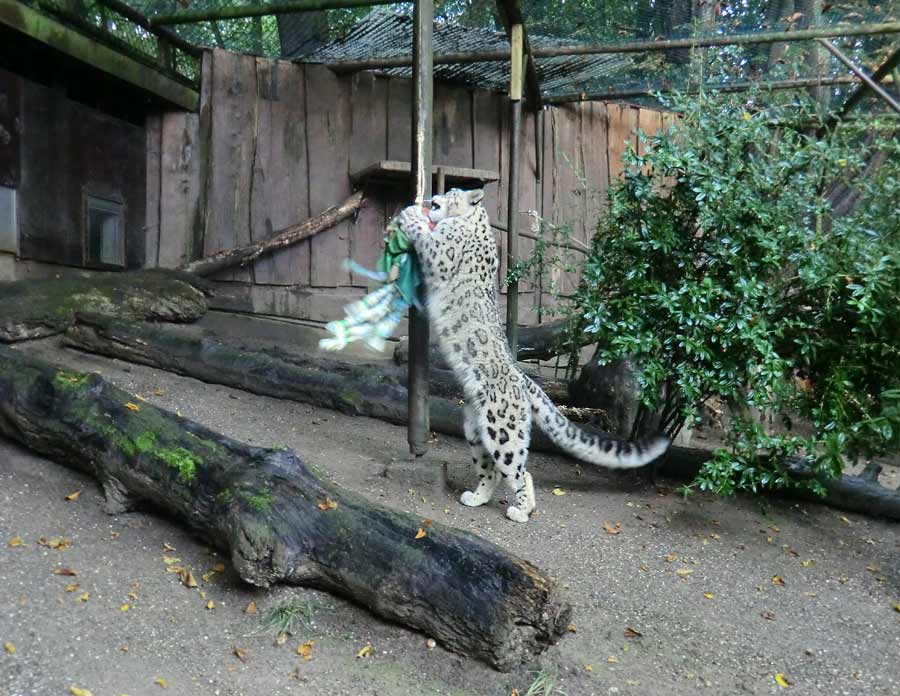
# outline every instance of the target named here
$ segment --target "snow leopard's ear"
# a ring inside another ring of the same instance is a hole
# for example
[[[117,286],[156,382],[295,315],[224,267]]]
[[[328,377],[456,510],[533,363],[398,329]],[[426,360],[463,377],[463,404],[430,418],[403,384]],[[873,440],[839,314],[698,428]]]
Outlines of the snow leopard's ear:
[[[467,192],[468,201],[472,206],[476,205],[480,203],[484,197],[484,189],[477,189],[475,190],[471,190]]]

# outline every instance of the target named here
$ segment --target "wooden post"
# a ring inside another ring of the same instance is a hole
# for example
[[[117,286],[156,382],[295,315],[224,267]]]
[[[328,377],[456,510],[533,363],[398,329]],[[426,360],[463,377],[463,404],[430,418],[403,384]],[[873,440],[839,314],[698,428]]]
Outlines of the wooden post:
[[[433,0],[416,0],[414,10],[413,55],[414,60],[413,81],[412,143],[411,150],[412,191],[415,204],[421,206],[426,198],[430,198],[432,182],[433,80]],[[426,454],[429,429],[428,388],[429,354],[429,329],[427,317],[411,306],[409,313],[409,342],[410,358],[408,368],[408,411],[409,415],[408,440],[411,455],[417,457]]]
[[[521,24],[516,24],[511,27],[510,36],[511,49],[510,84],[509,94],[510,102],[509,176],[508,186],[507,263],[508,272],[513,270],[518,260],[519,172],[522,86],[523,82],[523,28]],[[512,355],[516,355],[518,339],[518,280],[511,280],[507,288],[506,323],[506,335]]]

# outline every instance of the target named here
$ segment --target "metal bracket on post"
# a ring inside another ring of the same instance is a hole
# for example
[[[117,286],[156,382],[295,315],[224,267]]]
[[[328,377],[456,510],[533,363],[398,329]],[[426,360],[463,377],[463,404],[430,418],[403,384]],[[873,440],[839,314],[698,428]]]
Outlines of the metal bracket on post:
[[[521,24],[514,24],[510,29],[511,59],[509,92],[510,110],[509,171],[507,216],[507,267],[508,273],[513,270],[518,261],[519,174],[522,91],[524,72],[523,49],[523,28]],[[511,280],[507,287],[506,322],[506,334],[510,350],[513,356],[517,354],[518,336],[518,280]]]
[[[421,206],[424,200],[431,197],[432,177],[433,86],[433,0],[416,0],[414,10],[413,55],[414,60],[411,162],[412,168],[412,191],[415,204]],[[429,407],[428,403],[429,371],[429,328],[427,316],[412,307],[409,311],[408,415],[408,441],[411,455],[417,457],[426,454],[429,434]]]

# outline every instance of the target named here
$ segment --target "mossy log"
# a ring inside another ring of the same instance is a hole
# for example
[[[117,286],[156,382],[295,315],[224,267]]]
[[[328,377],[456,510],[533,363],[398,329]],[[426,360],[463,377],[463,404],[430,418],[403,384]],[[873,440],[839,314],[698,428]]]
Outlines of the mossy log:
[[[273,349],[263,351],[208,337],[191,337],[160,326],[114,320],[104,317],[78,315],[78,320],[63,338],[67,344],[87,351],[159,368],[212,383],[228,385],[254,393],[319,405],[353,415],[363,415],[403,425],[407,422],[406,371],[385,366],[355,365],[316,356],[300,356]],[[900,520],[900,493],[879,484],[876,476],[846,476],[823,483],[828,494],[823,498],[792,490],[786,493],[847,510]],[[433,395],[429,400],[431,427],[435,432],[463,438],[463,409],[457,397],[452,376],[435,372],[440,378],[433,383]],[[665,459],[655,466],[658,475],[691,480],[711,455],[709,450],[673,446]],[[559,449],[539,430],[532,431],[531,449],[559,453]],[[804,475],[803,462],[788,462],[798,475]],[[568,408],[563,411],[574,420],[578,420],[580,408]],[[581,423],[581,427],[595,432],[594,423]],[[583,409],[594,419],[593,409]]]
[[[407,371],[399,367],[382,364],[354,364],[318,355],[303,355],[287,352],[274,347],[247,346],[237,341],[187,334],[161,325],[123,321],[95,315],[79,314],[77,321],[64,337],[66,344],[86,351],[147,365],[217,384],[222,384],[258,394],[302,402],[334,409],[347,414],[368,416],[403,425],[407,424]],[[430,424],[435,432],[462,437],[463,410],[460,402],[462,392],[450,370],[433,369],[430,373]]]
[[[9,343],[43,337],[63,332],[72,324],[76,310],[134,319],[149,319],[179,322],[195,321],[207,312],[206,296],[212,294],[211,284],[197,277],[175,271],[155,269],[125,273],[107,273],[0,283],[0,342]]]
[[[0,346],[0,433],[36,452],[95,477],[101,483],[112,511],[121,512],[144,502],[181,522],[210,545],[228,552],[237,572],[246,582],[265,587],[280,582],[315,587],[352,599],[379,616],[418,629],[455,651],[479,658],[502,670],[511,668],[554,643],[566,629],[571,609],[559,596],[555,584],[536,567],[478,536],[383,507],[338,487],[291,452],[249,446],[134,398],[95,375],[62,370],[10,347]]]

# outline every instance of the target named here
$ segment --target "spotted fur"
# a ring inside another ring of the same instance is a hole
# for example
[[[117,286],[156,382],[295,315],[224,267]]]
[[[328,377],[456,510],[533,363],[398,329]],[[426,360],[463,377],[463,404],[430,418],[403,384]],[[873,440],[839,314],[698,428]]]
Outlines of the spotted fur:
[[[412,206],[401,212],[401,225],[414,244],[427,287],[429,317],[440,348],[463,387],[466,398],[464,429],[480,481],[474,491],[464,491],[460,500],[464,505],[477,506],[488,502],[502,479],[514,495],[514,503],[507,508],[508,518],[525,523],[536,506],[532,480],[526,468],[532,420],[563,450],[586,462],[610,468],[630,468],[645,465],[665,452],[670,442],[663,436],[637,442],[627,442],[604,435],[589,434],[571,423],[533,381],[520,371],[509,351],[498,313],[496,278],[499,264],[495,238],[484,207],[480,203],[484,192],[452,190],[443,196],[435,196],[428,216],[435,225],[434,230],[420,207]]]

